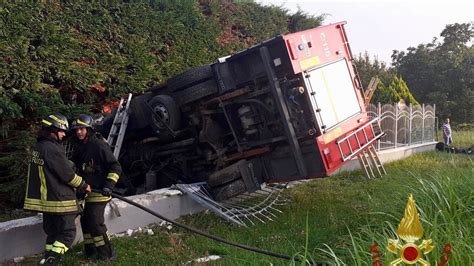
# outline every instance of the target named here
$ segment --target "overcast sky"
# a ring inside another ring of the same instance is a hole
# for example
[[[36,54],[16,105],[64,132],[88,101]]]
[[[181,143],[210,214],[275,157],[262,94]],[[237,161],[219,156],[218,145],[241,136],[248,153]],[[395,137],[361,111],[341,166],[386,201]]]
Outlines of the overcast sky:
[[[445,1],[435,0],[429,1],[425,0],[399,1],[390,0],[368,1],[345,1],[337,0],[333,1],[317,0],[296,1],[292,0],[255,0],[264,5],[272,4],[285,7],[292,13],[297,10],[297,6],[309,14],[318,15],[325,13],[329,14],[325,19],[324,24],[342,21],[347,21],[346,29],[354,56],[367,50],[373,59],[374,56],[390,64],[392,50],[405,50],[409,47],[415,47],[419,44],[432,42],[433,37],[438,37],[447,24],[460,23],[470,23],[474,22],[473,7],[474,1],[461,0]]]

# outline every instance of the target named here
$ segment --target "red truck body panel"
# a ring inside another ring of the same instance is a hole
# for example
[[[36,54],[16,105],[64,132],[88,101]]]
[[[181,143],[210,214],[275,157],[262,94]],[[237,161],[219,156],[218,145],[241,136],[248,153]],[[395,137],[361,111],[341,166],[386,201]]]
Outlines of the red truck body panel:
[[[320,175],[329,175],[342,166],[345,162],[343,155],[349,155],[355,150],[369,142],[373,142],[376,135],[372,128],[367,127],[370,122],[364,104],[359,82],[351,64],[352,60],[352,56],[344,29],[345,22],[341,22],[283,36],[288,52],[293,70],[295,74],[302,73],[306,75],[310,70],[336,61],[341,60],[346,67],[351,79],[352,91],[356,98],[360,111],[352,116],[338,123],[334,126],[326,130],[322,130],[323,133],[315,139],[315,143],[319,151],[325,167],[326,172]],[[366,126],[366,130],[360,130],[355,136],[348,138],[349,139],[339,145],[337,141]],[[338,88],[333,88],[335,96],[331,101],[337,101],[341,97],[347,97],[350,95],[338,95]],[[352,158],[365,149],[361,149],[359,152],[352,154]]]

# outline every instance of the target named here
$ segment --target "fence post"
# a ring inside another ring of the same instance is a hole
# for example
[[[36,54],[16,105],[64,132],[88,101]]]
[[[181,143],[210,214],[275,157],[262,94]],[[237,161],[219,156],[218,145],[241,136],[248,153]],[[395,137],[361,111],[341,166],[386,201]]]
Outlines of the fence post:
[[[398,107],[396,103],[392,106],[394,106],[395,112],[395,118],[394,122],[395,126],[394,135],[394,148],[398,147],[397,146],[398,132]]]
[[[433,104],[433,141],[438,141],[438,128],[436,118],[436,104]]]
[[[423,143],[424,142],[425,126],[424,127],[425,121],[425,105],[423,102],[422,107],[422,132],[421,143]]]
[[[379,118],[379,124],[382,131],[383,131],[382,126],[381,108],[381,106],[380,101],[379,103],[378,101],[377,110],[377,114]],[[378,142],[377,147],[378,147],[377,150],[380,151],[381,145],[381,139],[379,138],[377,142]]]
[[[411,146],[412,132],[412,123],[413,115],[412,106],[408,107],[410,108],[409,119],[409,128],[408,133],[409,131],[409,137],[408,146]]]

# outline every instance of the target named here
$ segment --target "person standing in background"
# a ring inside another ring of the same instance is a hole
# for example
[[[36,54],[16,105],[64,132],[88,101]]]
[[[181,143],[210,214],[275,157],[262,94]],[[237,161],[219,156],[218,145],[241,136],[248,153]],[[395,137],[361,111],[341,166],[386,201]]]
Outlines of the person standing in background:
[[[443,131],[443,139],[445,144],[448,145],[452,144],[453,143],[452,136],[452,132],[450,124],[450,119],[448,118],[446,118],[442,127]]]

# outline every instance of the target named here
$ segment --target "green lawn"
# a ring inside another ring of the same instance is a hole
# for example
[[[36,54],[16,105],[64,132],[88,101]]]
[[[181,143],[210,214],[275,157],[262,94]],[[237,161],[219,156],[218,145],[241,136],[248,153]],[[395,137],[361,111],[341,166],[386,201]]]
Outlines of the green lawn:
[[[461,148],[467,148],[474,144],[474,131],[461,130],[459,131],[454,130],[452,134],[453,140],[453,144],[450,145]],[[439,141],[443,141],[442,131],[440,129],[437,136]]]

